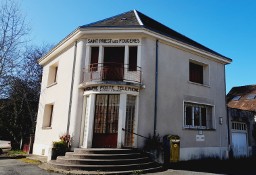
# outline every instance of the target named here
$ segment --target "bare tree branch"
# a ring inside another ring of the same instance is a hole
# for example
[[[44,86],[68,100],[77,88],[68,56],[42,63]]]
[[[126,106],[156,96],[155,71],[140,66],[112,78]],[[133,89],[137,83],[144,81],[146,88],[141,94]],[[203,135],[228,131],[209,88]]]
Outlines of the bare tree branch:
[[[0,2],[0,98],[5,97],[6,93],[6,89],[10,82],[10,77],[16,74],[21,60],[21,56],[20,51],[24,46],[26,42],[25,38],[28,34],[29,30],[25,22],[25,18],[20,11],[19,5],[13,0],[6,0]]]

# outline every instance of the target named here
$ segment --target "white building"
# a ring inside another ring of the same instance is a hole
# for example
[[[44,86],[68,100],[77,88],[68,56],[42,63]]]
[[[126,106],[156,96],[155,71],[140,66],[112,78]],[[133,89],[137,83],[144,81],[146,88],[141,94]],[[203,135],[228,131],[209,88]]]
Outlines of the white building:
[[[184,36],[137,11],[133,10],[128,12],[90,24],[79,27],[60,42],[45,56],[39,60],[39,64],[43,66],[43,74],[33,154],[49,156],[53,141],[59,140],[59,136],[67,132],[73,136],[72,148],[111,147],[117,148],[128,147],[143,148],[145,139],[135,134],[147,137],[151,135],[158,134],[162,137],[168,134],[180,135],[180,160],[185,160],[207,156],[217,156],[222,157],[226,156],[228,148],[228,142],[225,101],[225,65],[229,64],[232,60]]]

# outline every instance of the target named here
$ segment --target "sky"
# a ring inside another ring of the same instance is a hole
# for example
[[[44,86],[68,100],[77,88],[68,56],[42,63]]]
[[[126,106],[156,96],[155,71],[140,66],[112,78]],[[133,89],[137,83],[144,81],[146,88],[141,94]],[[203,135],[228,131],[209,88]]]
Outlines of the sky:
[[[87,24],[135,9],[180,33],[233,60],[231,64],[226,65],[226,93],[228,93],[232,87],[256,84],[256,29],[256,0],[16,0],[20,3],[21,9],[31,29],[29,37],[32,43],[36,45],[51,44],[56,44],[79,26]]]

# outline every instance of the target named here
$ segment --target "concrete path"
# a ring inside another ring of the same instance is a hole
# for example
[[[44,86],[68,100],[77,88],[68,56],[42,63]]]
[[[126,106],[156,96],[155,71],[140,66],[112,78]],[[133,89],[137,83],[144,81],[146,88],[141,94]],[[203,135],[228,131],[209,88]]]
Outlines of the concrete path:
[[[18,159],[0,159],[0,175],[60,175],[62,174],[51,172],[49,172],[38,167],[38,165],[34,165],[26,163],[25,163]]]
[[[65,173],[57,173],[52,171],[51,168],[47,169],[47,164],[44,163],[40,165],[41,168],[38,167],[38,165],[36,165],[25,163],[18,159],[0,159],[0,175],[57,175],[68,174],[67,172]],[[203,173],[188,171],[178,170],[174,170],[170,169],[168,170],[163,172],[155,173],[147,173],[147,175],[210,175],[210,173]],[[100,174],[102,173],[96,172],[83,172],[86,174]],[[77,174],[74,172],[68,172],[71,174]],[[82,172],[78,173],[79,174]]]

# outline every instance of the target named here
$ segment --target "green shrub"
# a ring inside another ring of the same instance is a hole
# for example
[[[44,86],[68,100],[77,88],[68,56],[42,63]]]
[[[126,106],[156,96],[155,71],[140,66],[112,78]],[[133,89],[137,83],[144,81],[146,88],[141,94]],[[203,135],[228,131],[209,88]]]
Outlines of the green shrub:
[[[59,156],[64,156],[67,151],[69,150],[68,145],[65,141],[55,141],[54,143],[53,141],[52,155],[52,159],[54,159],[54,160]]]

